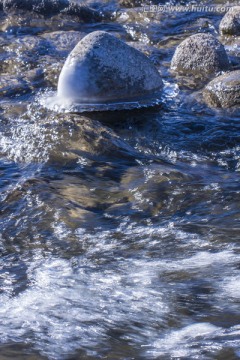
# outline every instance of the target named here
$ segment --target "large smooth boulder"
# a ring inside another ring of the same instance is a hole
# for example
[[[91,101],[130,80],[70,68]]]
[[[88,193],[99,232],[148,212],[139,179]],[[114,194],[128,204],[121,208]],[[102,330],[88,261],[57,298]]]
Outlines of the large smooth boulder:
[[[171,62],[171,69],[175,74],[180,75],[197,77],[203,80],[208,79],[212,75],[216,74],[221,71],[225,71],[229,69],[230,64],[224,47],[213,35],[206,33],[199,33],[189,37],[182,42],[177,48]]]
[[[204,88],[203,92],[203,96],[207,104],[212,107],[229,108],[235,106],[240,106],[240,70],[236,70],[218,77],[213,80]]]
[[[109,33],[102,31],[95,31],[84,37],[76,46],[70,54],[67,59],[60,74],[58,84],[58,98],[80,103],[89,103],[119,101],[128,101],[150,95],[160,91],[162,88],[162,80],[158,71],[150,60],[141,52],[129,46]]]
[[[221,21],[219,26],[219,30],[222,35],[240,35],[240,6],[235,6],[229,9],[229,10],[224,16]]]

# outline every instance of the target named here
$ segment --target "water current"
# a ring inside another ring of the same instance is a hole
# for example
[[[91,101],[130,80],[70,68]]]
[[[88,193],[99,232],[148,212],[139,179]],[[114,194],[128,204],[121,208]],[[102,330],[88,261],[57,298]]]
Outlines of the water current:
[[[114,1],[85,3],[111,16],[100,22],[84,22],[61,15],[45,17],[38,15],[0,13],[0,68],[1,72],[0,103],[0,327],[0,359],[88,359],[205,359],[234,360],[240,358],[240,261],[239,244],[240,222],[240,115],[238,110],[215,110],[205,106],[198,89],[181,87],[168,69],[176,46],[187,36],[199,32],[209,32],[218,36],[218,26],[223,14],[212,12],[142,12],[139,7],[126,7]],[[45,109],[41,104],[41,97],[56,89],[56,80],[66,57],[81,37],[90,32],[99,29],[108,31],[146,53],[162,73],[164,84],[163,104],[152,108],[129,111],[97,112],[82,114],[64,114]],[[239,56],[239,48],[230,44],[226,47],[230,56]],[[203,2],[199,4],[224,5],[223,1]]]

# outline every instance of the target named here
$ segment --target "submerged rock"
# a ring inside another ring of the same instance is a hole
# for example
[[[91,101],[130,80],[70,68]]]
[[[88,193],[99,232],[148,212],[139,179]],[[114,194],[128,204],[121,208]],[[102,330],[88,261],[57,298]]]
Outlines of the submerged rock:
[[[205,80],[210,76],[224,70],[228,70],[230,65],[224,46],[216,39],[215,39],[213,35],[204,33],[200,33],[191,36],[184,40],[177,48],[173,57],[171,64],[171,68],[173,72],[179,75],[190,76],[196,77]]]
[[[53,58],[48,56],[44,56],[46,57],[43,57],[43,62],[44,66],[43,68],[44,74],[44,78],[47,87],[51,87],[55,88],[57,87],[59,74],[63,66],[63,62],[61,61],[57,61]]]
[[[1,75],[0,94],[1,97],[6,97],[18,95],[20,94],[21,95],[29,91],[29,88],[26,83],[21,77],[17,77],[12,75]]]
[[[18,10],[33,11],[44,15],[48,15],[60,12],[62,10],[68,6],[70,1],[66,0],[40,0],[42,1],[36,0],[3,0],[3,10],[6,11]]]
[[[61,13],[72,16],[75,16],[82,20],[86,22],[90,22],[101,21],[103,17],[101,13],[87,6],[83,5],[67,0],[0,0],[0,9],[6,12],[10,12],[18,10],[35,12],[44,16],[49,16]]]
[[[142,0],[119,0],[119,5],[123,7],[129,8],[140,7],[143,2]]]
[[[75,31],[69,30],[71,31],[61,31],[47,32],[40,36],[45,42],[46,43],[45,48],[47,48],[47,51],[50,56],[64,57],[65,58],[69,53],[83,37],[83,33],[79,32],[80,31]]]
[[[59,136],[56,145],[51,147],[51,153],[50,160],[56,159],[61,157],[61,162],[64,156],[73,156],[79,159],[80,156],[90,159],[98,159],[99,155],[103,159],[104,157],[119,158],[124,159],[124,158],[133,160],[136,155],[135,150],[126,142],[117,135],[114,130],[106,126],[105,126],[96,119],[92,119],[74,114],[58,114],[56,118],[58,125]],[[49,124],[51,120],[47,119],[46,123]]]
[[[162,80],[160,74],[152,63],[144,54],[104,31],[97,31],[89,34],[80,41],[73,50],[68,57],[59,76],[57,97],[54,101],[60,104],[64,102],[71,106],[71,110],[82,111],[82,104],[96,104],[96,110],[100,110],[102,105],[118,103],[121,108],[137,107],[136,102],[141,101],[147,106],[148,102],[155,101],[157,95],[162,89]]]
[[[65,14],[70,16],[74,16],[80,19],[84,19],[87,22],[97,22],[102,20],[103,19],[103,15],[99,12],[98,11],[86,6],[75,3],[70,2],[68,6],[62,11],[64,15]],[[106,13],[105,16],[107,15]]]
[[[237,70],[220,76],[211,81],[205,88],[203,92],[204,99],[208,105],[212,107],[216,107],[227,108],[240,105],[240,70]]]
[[[221,21],[219,26],[219,30],[222,35],[240,35],[240,6],[235,6],[231,8],[230,9],[225,15]]]
[[[80,31],[57,31],[55,32],[46,32],[40,36],[26,35],[16,37],[12,37],[9,44],[4,42],[4,39],[0,40],[0,50],[1,56],[0,69],[2,73],[5,73],[20,76],[27,71],[36,68],[41,68],[47,76],[49,81],[51,77],[50,83],[56,87],[57,85],[59,74],[63,66],[65,58],[78,42],[82,39],[83,35]]]
[[[0,92],[0,96],[5,97],[20,96],[40,87],[43,83],[43,72],[39,69],[34,69],[29,71],[21,76],[11,75],[1,75]]]
[[[4,51],[1,61],[0,67],[4,73],[22,76],[23,72],[33,69],[37,66],[38,61],[41,62],[40,59],[46,50],[46,42],[37,36],[25,35],[18,37],[12,37],[10,42],[6,46],[5,43],[2,47],[2,51]]]

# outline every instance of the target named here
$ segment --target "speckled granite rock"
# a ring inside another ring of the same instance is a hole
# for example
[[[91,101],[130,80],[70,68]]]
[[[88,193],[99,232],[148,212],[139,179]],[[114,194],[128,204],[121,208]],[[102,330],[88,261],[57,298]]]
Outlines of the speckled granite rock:
[[[227,108],[235,106],[240,106],[240,70],[236,70],[218,77],[213,80],[204,88],[203,93],[204,98],[207,104],[212,107],[216,107]]]
[[[61,98],[88,102],[105,101],[110,101],[118,99],[130,99],[149,94],[162,89],[162,82],[161,77],[157,70],[151,62],[145,55],[106,32],[100,31],[96,31],[88,35],[81,40],[69,55],[65,63],[59,78],[58,87],[58,96]]]
[[[209,76],[216,74],[221,71],[228,70],[230,66],[228,58],[224,47],[213,35],[204,33],[199,33],[189,37],[182,42],[177,48],[173,57],[171,64],[171,70],[175,73],[179,75],[198,77],[204,80],[205,79],[209,78]]]
[[[222,35],[240,35],[240,6],[234,6],[228,11],[222,19],[219,26],[219,30]]]

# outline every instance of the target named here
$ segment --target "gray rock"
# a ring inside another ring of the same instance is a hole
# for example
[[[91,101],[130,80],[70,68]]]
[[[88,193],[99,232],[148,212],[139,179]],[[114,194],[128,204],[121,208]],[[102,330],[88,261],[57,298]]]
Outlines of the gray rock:
[[[222,19],[219,26],[219,30],[222,35],[240,35],[240,6],[234,6],[228,11]]]
[[[191,76],[205,80],[210,76],[218,73],[223,70],[228,70],[230,65],[224,46],[216,39],[215,39],[213,35],[205,33],[199,33],[189,37],[182,42],[177,48],[173,57],[171,64],[171,70],[178,75]]]
[[[209,106],[214,107],[229,108],[235,106],[240,106],[240,70],[236,70],[218,77],[213,80],[205,87],[203,91],[203,95],[204,99]]]
[[[240,64],[239,60],[240,56],[240,37],[238,36],[227,36],[223,35],[225,36],[221,36],[221,41],[224,46],[229,58],[229,60],[231,64],[232,71],[240,69]]]
[[[95,102],[129,101],[140,97],[152,95],[162,89],[162,82],[160,74],[151,62],[145,55],[106,32],[101,31],[97,31],[89,34],[80,41],[67,58],[60,75],[58,85],[58,97],[65,100],[83,103]]]

